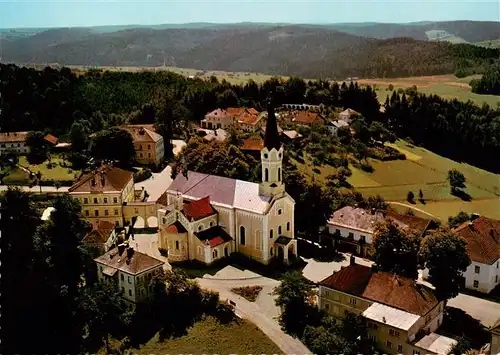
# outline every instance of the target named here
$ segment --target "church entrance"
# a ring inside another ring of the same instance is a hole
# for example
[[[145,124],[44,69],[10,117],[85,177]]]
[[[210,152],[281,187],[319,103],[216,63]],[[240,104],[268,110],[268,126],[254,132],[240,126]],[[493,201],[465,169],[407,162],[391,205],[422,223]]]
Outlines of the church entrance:
[[[284,261],[284,250],[282,246],[278,246],[278,260],[282,262]]]

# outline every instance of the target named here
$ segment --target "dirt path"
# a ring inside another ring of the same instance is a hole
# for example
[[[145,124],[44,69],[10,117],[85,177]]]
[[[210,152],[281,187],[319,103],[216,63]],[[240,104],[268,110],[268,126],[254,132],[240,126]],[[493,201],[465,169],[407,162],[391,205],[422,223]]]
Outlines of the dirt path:
[[[424,214],[432,218],[439,219],[438,217],[421,209],[420,209],[409,204],[398,202],[393,201],[393,202],[388,201],[387,203],[390,204],[397,205],[410,208],[414,210]]]

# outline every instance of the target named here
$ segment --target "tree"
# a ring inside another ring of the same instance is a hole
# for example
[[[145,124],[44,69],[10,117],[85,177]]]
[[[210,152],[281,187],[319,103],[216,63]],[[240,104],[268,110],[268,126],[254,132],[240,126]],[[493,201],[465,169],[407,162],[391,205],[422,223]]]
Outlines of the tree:
[[[429,270],[429,281],[435,286],[437,297],[442,300],[446,300],[457,296],[460,290],[461,285],[462,273],[466,271],[471,262],[467,252],[467,242],[463,239],[458,237],[450,229],[440,228],[429,233],[422,241],[419,253],[419,259],[422,265]]]
[[[418,278],[418,266],[417,259],[419,248],[419,240],[417,236],[408,233],[399,227],[391,220],[390,221],[379,223],[375,226],[373,237],[373,242],[374,254],[373,259],[376,265],[379,270],[394,273],[406,277],[414,279]]]
[[[422,204],[424,201],[424,195],[421,189],[419,189],[419,196],[418,194],[419,198],[419,200]]]
[[[122,291],[118,289],[116,283],[97,283],[91,287],[84,288],[82,293],[78,300],[79,311],[86,328],[86,335],[87,341],[102,342],[105,346],[107,354],[109,351],[109,335],[118,333],[122,328],[130,323],[131,317],[131,311],[122,294]]]
[[[465,184],[466,180],[463,174],[461,173],[457,170],[453,169],[448,171],[448,178],[447,178],[450,184],[451,188],[452,194],[456,194],[459,190],[466,187]]]
[[[318,237],[319,228],[325,225],[327,220],[331,215],[333,211],[331,199],[325,189],[316,182],[312,182],[307,184],[299,197],[296,208],[301,213],[297,213],[295,222],[298,230],[304,231],[309,238],[316,241]]]
[[[465,338],[463,336],[459,338],[457,343],[450,348],[447,354],[450,355],[456,355],[467,354],[470,349],[471,351],[471,345],[469,341]]]
[[[274,303],[281,308],[281,313],[279,319],[280,324],[287,333],[301,337],[307,325],[319,325],[321,317],[315,307],[309,304],[308,298],[312,290],[312,285],[308,284],[300,272],[290,272],[284,275],[280,285],[273,292],[277,297]]]
[[[43,132],[37,131],[32,131],[27,134],[26,140],[26,144],[29,148],[29,153],[27,157],[30,163],[35,164],[39,164],[43,162],[47,159],[48,147],[47,143],[44,138],[45,136]]]
[[[135,160],[135,151],[132,137],[128,131],[115,128],[101,131],[97,133],[92,139],[90,145],[90,153],[95,159],[104,160],[118,161],[122,164],[128,166]]]
[[[88,141],[87,136],[89,132],[86,127],[80,122],[74,122],[71,127],[70,132],[71,147],[72,151],[81,153],[88,149]]]
[[[448,224],[450,228],[455,228],[465,222],[470,221],[472,216],[462,211],[461,211],[455,216],[450,216],[448,219]]]
[[[414,203],[414,200],[415,196],[413,192],[411,191],[409,191],[407,195],[407,201],[411,203]]]

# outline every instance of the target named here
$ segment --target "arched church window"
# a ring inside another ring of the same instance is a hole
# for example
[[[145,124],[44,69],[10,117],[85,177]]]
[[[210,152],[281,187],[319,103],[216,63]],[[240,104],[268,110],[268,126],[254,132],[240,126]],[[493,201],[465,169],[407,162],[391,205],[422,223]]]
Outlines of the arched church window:
[[[240,243],[241,245],[245,245],[246,243],[245,239],[246,235],[246,231],[244,226],[240,226]]]
[[[270,239],[274,238],[273,237],[273,229],[271,229],[269,233]]]
[[[278,168],[278,181],[281,181],[281,168]]]
[[[266,152],[264,155],[265,160],[266,159],[268,158],[268,154]]]
[[[282,233],[282,227],[281,226],[282,225],[278,226],[278,235],[281,235]]]
[[[290,222],[287,222],[286,229],[288,231],[290,231]]]
[[[269,180],[269,173],[268,168],[265,168],[264,173],[265,176],[264,179],[266,182]]]

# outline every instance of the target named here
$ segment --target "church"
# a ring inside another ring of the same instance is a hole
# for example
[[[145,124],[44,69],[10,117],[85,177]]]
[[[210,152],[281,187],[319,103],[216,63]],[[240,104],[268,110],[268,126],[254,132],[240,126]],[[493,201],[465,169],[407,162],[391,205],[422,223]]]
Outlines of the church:
[[[286,263],[293,257],[297,257],[297,241],[294,236],[294,211],[295,201],[285,190],[285,183],[282,178],[283,147],[280,141],[274,108],[269,102],[264,144],[261,151],[262,175],[260,184],[234,179],[189,171],[185,174],[179,174],[167,190],[158,200],[159,248],[168,250],[168,258],[170,262],[194,260],[209,264],[234,252],[238,252],[265,264],[276,258]]]

